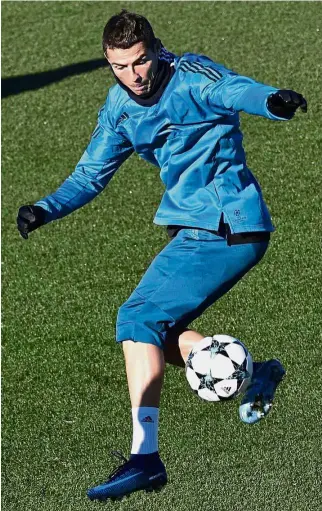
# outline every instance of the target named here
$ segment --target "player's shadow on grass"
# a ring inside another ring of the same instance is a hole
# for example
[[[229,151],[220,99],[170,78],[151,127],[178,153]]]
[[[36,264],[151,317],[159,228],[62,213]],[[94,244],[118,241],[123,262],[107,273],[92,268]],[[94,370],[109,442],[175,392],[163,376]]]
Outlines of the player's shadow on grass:
[[[2,79],[2,90],[1,97],[5,98],[12,95],[16,95],[26,91],[35,90],[51,84],[52,83],[60,81],[67,77],[80,74],[100,68],[108,65],[107,61],[102,58],[69,65],[49,71],[31,74],[5,78]]]

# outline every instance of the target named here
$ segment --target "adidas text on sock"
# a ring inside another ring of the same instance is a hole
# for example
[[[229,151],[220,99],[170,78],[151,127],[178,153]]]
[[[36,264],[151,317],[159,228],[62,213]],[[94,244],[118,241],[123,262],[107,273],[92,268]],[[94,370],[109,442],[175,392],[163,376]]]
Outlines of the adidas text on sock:
[[[132,443],[131,454],[149,454],[158,451],[158,430],[159,408],[151,407],[137,407],[132,409],[133,431],[133,439]]]

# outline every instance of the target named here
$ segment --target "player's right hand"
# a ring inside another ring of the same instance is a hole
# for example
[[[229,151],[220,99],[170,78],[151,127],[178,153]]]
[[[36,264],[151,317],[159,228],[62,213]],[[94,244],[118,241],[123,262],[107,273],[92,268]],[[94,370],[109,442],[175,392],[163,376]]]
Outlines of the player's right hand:
[[[18,212],[17,223],[17,227],[21,235],[24,239],[28,239],[28,234],[36,229],[45,223],[45,215],[46,213],[44,209],[39,206],[31,205],[25,205],[20,208]]]

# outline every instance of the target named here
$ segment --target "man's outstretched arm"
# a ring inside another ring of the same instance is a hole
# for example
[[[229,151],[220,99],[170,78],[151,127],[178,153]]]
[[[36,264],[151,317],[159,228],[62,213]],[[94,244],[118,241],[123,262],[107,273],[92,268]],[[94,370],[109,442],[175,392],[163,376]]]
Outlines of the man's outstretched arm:
[[[55,192],[40,200],[36,204],[23,206],[18,211],[17,226],[21,236],[27,239],[30,232],[47,223],[67,215],[91,201],[104,189],[120,166],[133,152],[133,148],[130,142],[114,131],[106,118],[103,108],[99,115],[99,119],[88,146],[74,171]]]
[[[250,114],[262,116],[274,120],[288,120],[292,118],[299,107],[305,113],[307,110],[307,103],[304,97],[300,94],[292,90],[280,90],[274,87],[263,84],[256,81],[251,78],[231,73],[229,73],[216,83],[208,87],[203,91],[203,95],[207,97],[207,100],[210,105],[217,105],[225,108],[230,111],[243,111]]]

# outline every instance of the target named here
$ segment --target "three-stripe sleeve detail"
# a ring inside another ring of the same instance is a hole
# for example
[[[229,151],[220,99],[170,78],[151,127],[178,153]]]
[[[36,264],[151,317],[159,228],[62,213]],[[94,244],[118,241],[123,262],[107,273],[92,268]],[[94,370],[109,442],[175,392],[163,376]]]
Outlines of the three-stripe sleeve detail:
[[[215,70],[214,69],[196,62],[188,62],[186,61],[181,64],[180,64],[179,68],[185,71],[190,71],[196,73],[200,73],[204,75],[213,81],[217,81],[221,79],[222,75],[219,71]]]

